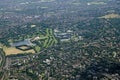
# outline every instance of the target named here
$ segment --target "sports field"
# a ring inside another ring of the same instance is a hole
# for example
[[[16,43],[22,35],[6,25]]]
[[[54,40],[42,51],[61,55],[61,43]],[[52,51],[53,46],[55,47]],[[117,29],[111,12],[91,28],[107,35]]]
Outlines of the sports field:
[[[5,48],[4,50],[7,56],[8,55],[15,54],[28,53],[34,53],[36,52],[32,49],[24,51],[14,48],[16,47],[11,47],[9,48]]]

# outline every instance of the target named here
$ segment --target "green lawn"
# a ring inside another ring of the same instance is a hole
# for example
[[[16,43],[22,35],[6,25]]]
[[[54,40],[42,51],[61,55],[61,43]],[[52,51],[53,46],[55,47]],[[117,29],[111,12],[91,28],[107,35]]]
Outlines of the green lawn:
[[[40,49],[47,48],[54,45],[55,44],[58,43],[57,39],[55,37],[52,29],[46,28],[46,30],[45,30],[45,34],[43,35],[43,34],[40,35],[40,40],[39,41],[41,41],[41,40],[44,41],[41,43],[42,46],[39,46],[40,47]],[[38,51],[37,48],[36,49]],[[38,46],[38,45],[37,46]]]

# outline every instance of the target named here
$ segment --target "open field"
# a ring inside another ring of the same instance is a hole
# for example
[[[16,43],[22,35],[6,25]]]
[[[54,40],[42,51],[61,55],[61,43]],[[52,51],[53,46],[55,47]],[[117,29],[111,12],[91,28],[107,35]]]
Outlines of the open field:
[[[36,25],[31,25],[31,28],[36,27]]]
[[[75,2],[71,4],[75,5],[81,5],[81,3],[79,2]]]
[[[44,46],[42,47],[48,48],[48,47],[53,45],[57,43],[58,42],[55,37],[53,33],[53,30],[52,29],[48,29],[47,27],[46,32],[46,37],[47,37],[44,43]]]
[[[15,54],[28,53],[35,53],[35,51],[33,49],[25,51],[20,50],[15,48],[16,47],[12,47],[8,48],[4,49],[4,50],[7,56],[8,55]]]
[[[26,46],[22,46],[18,48],[24,49],[28,49],[28,47]]]
[[[46,47],[48,40],[49,39],[46,39],[43,46],[44,47],[48,48]]]
[[[120,18],[120,15],[118,14],[117,14],[111,13],[113,14],[109,14],[98,18],[103,18],[107,19],[114,18]]]
[[[54,0],[41,0],[41,2],[52,2],[56,0]]]
[[[104,2],[90,2],[86,4],[90,5],[102,5],[107,3]]]

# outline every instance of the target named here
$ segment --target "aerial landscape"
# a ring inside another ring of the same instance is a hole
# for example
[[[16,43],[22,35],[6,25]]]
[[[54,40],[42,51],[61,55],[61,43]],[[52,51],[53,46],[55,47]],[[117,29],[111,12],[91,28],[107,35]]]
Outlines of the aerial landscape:
[[[0,80],[120,80],[120,0],[0,0]]]

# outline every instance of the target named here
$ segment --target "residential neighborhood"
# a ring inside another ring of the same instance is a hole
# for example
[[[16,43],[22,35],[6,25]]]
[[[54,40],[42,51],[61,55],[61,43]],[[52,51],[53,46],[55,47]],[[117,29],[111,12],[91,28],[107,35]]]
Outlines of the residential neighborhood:
[[[120,0],[0,0],[0,80],[120,80],[120,7]]]

